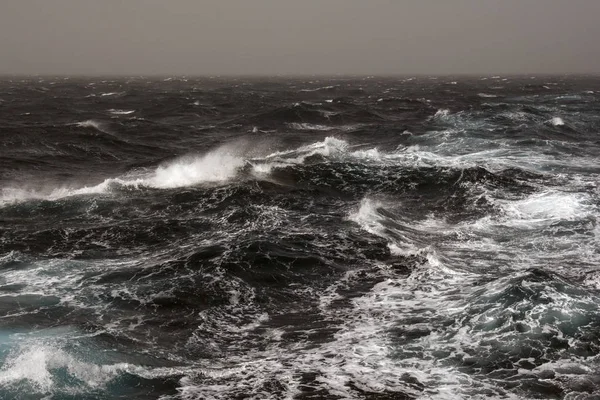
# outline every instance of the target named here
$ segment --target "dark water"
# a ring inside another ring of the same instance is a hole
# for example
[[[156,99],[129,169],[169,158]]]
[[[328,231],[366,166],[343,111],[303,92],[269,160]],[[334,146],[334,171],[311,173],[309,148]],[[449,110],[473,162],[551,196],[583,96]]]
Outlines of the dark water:
[[[599,237],[600,77],[539,77],[275,79],[85,79],[41,78],[2,80],[0,90],[0,399],[315,399],[598,398],[600,394],[600,270]]]

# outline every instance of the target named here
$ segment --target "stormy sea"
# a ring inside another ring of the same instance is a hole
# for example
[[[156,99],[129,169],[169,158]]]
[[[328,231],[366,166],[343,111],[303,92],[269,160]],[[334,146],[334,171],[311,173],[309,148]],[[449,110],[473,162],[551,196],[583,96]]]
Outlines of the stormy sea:
[[[219,399],[387,399],[534,398],[600,399],[600,78],[589,76],[529,76],[421,77],[163,78],[5,77],[0,83],[0,399],[149,399],[172,400]]]

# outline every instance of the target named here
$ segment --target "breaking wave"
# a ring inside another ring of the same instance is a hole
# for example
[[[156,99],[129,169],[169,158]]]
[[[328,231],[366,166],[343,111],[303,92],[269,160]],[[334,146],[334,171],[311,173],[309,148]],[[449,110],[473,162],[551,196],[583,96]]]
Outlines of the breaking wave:
[[[75,123],[76,126],[84,128],[92,128],[98,131],[105,133],[107,133],[107,131],[102,122],[94,120],[86,120],[84,121]]]
[[[292,165],[302,164],[307,159],[317,155],[332,159],[339,159],[348,158],[367,160],[379,160],[382,156],[377,149],[360,150],[350,151],[352,147],[345,141],[328,136],[325,140],[291,150],[272,153],[262,157],[246,158],[238,148],[225,145],[207,153],[201,156],[187,156],[157,167],[153,172],[137,172],[115,178],[108,178],[98,185],[79,188],[60,188],[54,189],[49,192],[41,192],[34,189],[28,189],[7,187],[3,188],[0,204],[4,204],[33,199],[57,200],[64,197],[105,193],[110,192],[120,187],[169,189],[204,184],[226,183],[238,177],[247,164],[251,165],[253,171],[259,176],[263,176],[274,168]]]

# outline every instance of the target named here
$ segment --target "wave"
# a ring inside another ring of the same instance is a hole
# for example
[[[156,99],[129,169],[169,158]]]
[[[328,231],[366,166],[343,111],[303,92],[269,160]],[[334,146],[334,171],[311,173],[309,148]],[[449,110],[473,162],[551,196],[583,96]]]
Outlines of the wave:
[[[379,221],[381,218],[378,212],[378,208],[382,207],[382,203],[365,197],[357,210],[349,214],[348,219],[358,224],[361,228],[370,233],[377,235],[381,235],[382,226]]]
[[[314,106],[304,103],[297,103],[291,106],[284,106],[255,115],[249,118],[249,122],[255,125],[261,125],[270,126],[272,125],[296,123],[300,124],[304,123],[315,124],[324,124],[329,122],[329,117]]]
[[[450,114],[450,110],[448,109],[438,109],[434,115],[433,117],[436,118],[442,119],[449,116]]]
[[[285,106],[259,113],[243,119],[245,123],[259,126],[274,127],[283,124],[308,124],[312,125],[349,124],[362,124],[372,122],[380,122],[385,120],[386,118],[371,110],[360,108],[355,108],[342,111],[338,110],[323,109],[318,105],[305,102],[300,102],[293,105]]]
[[[196,158],[185,158],[180,160],[158,168],[152,177],[142,183],[157,188],[173,188],[193,185],[206,182],[221,182],[229,180],[235,177],[240,168],[244,165],[245,160],[226,147],[222,147],[203,156]]]
[[[122,93],[120,92],[103,92],[105,93],[101,93],[100,96],[103,97],[114,96],[119,95]]]
[[[288,126],[293,129],[300,130],[321,131],[327,131],[331,130],[336,129],[335,127],[324,125],[305,123],[289,123]]]
[[[303,123],[291,123],[286,125],[295,130],[310,131],[325,131],[323,132],[335,130],[340,131],[351,131],[361,126],[359,125],[342,125],[336,126],[315,124]]]
[[[84,121],[75,123],[76,126],[83,127],[92,127],[96,129],[100,130],[101,125],[100,122],[93,120],[86,120]]]
[[[507,216],[513,221],[521,221],[529,223],[542,222],[549,222],[563,220],[572,220],[584,218],[590,213],[591,209],[589,205],[589,200],[580,194],[575,194],[552,191],[547,191],[542,193],[538,193],[524,199],[515,201],[502,201],[501,203]]]
[[[199,157],[185,157],[158,167],[150,173],[126,175],[116,178],[109,178],[98,184],[75,189],[71,188],[59,188],[51,190],[50,192],[17,188],[3,188],[1,193],[0,204],[6,204],[29,200],[56,200],[73,196],[108,193],[123,187],[136,188],[148,188],[165,189],[189,186],[205,183],[225,182],[235,177],[245,162],[244,158],[236,155],[230,149],[220,148]]]
[[[403,147],[391,152],[385,152],[362,145],[352,145],[344,140],[331,136],[320,141],[287,150],[273,152],[269,154],[249,157],[260,152],[256,147],[239,147],[233,143],[222,146],[199,156],[186,156],[144,171],[138,171],[120,176],[106,179],[97,185],[78,188],[58,188],[46,191],[23,187],[3,187],[1,193],[0,204],[12,203],[30,199],[56,200],[65,197],[90,194],[109,193],[124,187],[133,188],[143,188],[168,189],[207,184],[224,184],[239,179],[263,179],[269,177],[273,170],[308,163],[337,161],[368,164],[377,168],[383,168],[387,166],[414,168],[442,167],[460,170],[483,167],[492,172],[499,172],[511,167],[542,174],[548,167],[557,168],[578,166],[586,160],[575,158],[566,160],[524,149],[516,150],[504,143],[500,148],[456,154],[457,150],[464,151],[461,140],[434,149],[422,148],[418,145]],[[90,120],[81,124],[92,127],[101,126],[96,121]],[[446,110],[442,110],[440,114],[447,115]]]
[[[9,353],[0,371],[0,396],[7,390],[16,390],[27,393],[46,394],[54,393],[65,389],[75,395],[87,393],[91,390],[104,389],[118,379],[125,376],[147,380],[157,379],[162,380],[182,375],[187,372],[185,368],[180,369],[171,367],[155,368],[144,367],[124,362],[110,363],[96,363],[90,360],[90,356],[84,357],[76,356],[65,350],[56,337],[35,337],[25,339]]]
[[[109,109],[108,112],[114,115],[127,115],[131,114],[135,112],[135,110],[125,110],[113,109]]]
[[[8,187],[2,188],[0,200],[0,205],[11,204],[31,200],[48,200],[52,201],[67,197],[81,195],[102,193],[106,191],[112,181],[116,181],[116,179],[109,179],[100,184],[90,187],[85,187],[77,189],[65,188],[56,188],[48,191],[44,190]]]
[[[555,249],[535,237],[544,225],[557,234],[556,240],[568,234],[572,235],[570,244],[573,252],[594,253],[596,243],[571,231],[572,225],[560,230],[559,222],[587,219],[593,209],[584,195],[550,191],[527,196],[518,200],[496,200],[502,205],[503,215],[497,223],[511,230],[500,234],[486,225],[487,234],[479,230],[463,229],[473,224],[457,225],[433,219],[406,221],[395,210],[403,210],[402,204],[365,197],[347,217],[367,232],[386,239],[392,255],[403,257],[418,255],[426,260],[415,268],[407,279],[389,277],[363,296],[353,299],[357,320],[350,314],[331,346],[340,347],[344,337],[360,338],[362,356],[368,354],[371,360],[382,360],[384,355],[376,353],[378,348],[393,348],[396,355],[395,371],[408,371],[427,387],[436,387],[440,381],[446,390],[466,394],[460,380],[467,380],[486,391],[500,381],[523,381],[523,391],[536,391],[535,385],[527,386],[528,375],[537,379],[554,378],[555,374],[590,374],[594,365],[584,358],[573,357],[572,348],[583,352],[590,342],[598,343],[597,327],[588,319],[597,312],[597,297],[556,275],[533,268],[539,257],[545,257],[543,264],[547,267],[549,259],[556,261],[556,251],[565,251],[567,242],[559,243]],[[519,238],[522,227],[535,227],[535,231],[523,244],[505,238]],[[481,282],[482,263],[489,263],[490,273],[498,275],[488,281]],[[520,355],[516,358],[500,343],[518,343]],[[557,328],[554,318],[560,318],[569,328]],[[539,354],[529,359],[530,366],[523,370],[523,361],[533,353]],[[577,391],[577,383],[565,383],[565,389]],[[475,224],[488,223],[493,221],[487,216]],[[451,365],[460,367],[465,374],[456,375],[456,370]],[[442,336],[435,327],[447,326]],[[550,379],[549,385],[559,384],[560,380]],[[413,238],[427,238],[426,245]],[[498,274],[498,267],[512,270]],[[474,263],[477,267],[477,273],[470,272]],[[567,254],[565,259],[580,260]],[[493,380],[486,374],[495,371]],[[489,347],[482,343],[499,343]],[[363,374],[368,375],[373,371],[364,370]],[[417,374],[425,369],[429,374]],[[586,229],[593,229],[585,222]]]
[[[267,175],[275,168],[301,164],[311,157],[320,156],[329,159],[348,159],[368,161],[382,160],[385,156],[376,149],[357,149],[346,141],[332,137],[327,137],[322,141],[299,147],[291,150],[274,152],[262,157],[252,158],[245,156],[254,149],[240,149],[233,145],[224,145],[201,156],[186,156],[160,166],[149,172],[137,172],[113,178],[109,178],[96,185],[79,188],[56,188],[48,191],[19,187],[3,187],[1,193],[0,204],[7,204],[29,200],[55,200],[72,196],[108,193],[124,187],[133,188],[144,188],[169,189],[209,183],[210,184],[226,183],[239,177],[244,170],[249,171],[251,176],[260,177]]]
[[[421,238],[428,235],[428,231],[432,230],[430,224],[424,223],[418,224],[403,217],[398,213],[392,211],[402,207],[402,203],[388,204],[379,200],[367,196],[362,199],[357,210],[350,212],[347,219],[359,225],[363,230],[386,240],[391,254],[402,257],[421,255],[427,257],[432,255],[429,243],[423,242]],[[437,226],[432,229],[437,230]]]
[[[104,133],[108,133],[110,132],[106,129],[104,124],[100,121],[89,119],[91,120],[87,120],[71,124],[69,125],[74,125],[78,127],[85,128],[92,128],[100,132]]]
[[[54,348],[49,345],[38,344],[30,345],[7,360],[0,371],[0,386],[6,386],[24,381],[29,383],[41,392],[50,392],[56,385],[54,373],[60,369],[64,369],[69,377],[79,380],[89,387],[97,387],[105,384],[123,372],[132,368],[129,364],[97,365],[77,360],[62,350]]]
[[[424,99],[418,99],[406,97],[382,97],[377,100],[378,103],[392,103],[400,105],[411,106],[417,107],[424,106],[429,107],[428,101]]]
[[[291,150],[274,152],[264,157],[250,160],[250,162],[255,168],[262,165],[261,169],[264,170],[264,165],[267,164],[269,168],[293,165],[301,164],[314,156],[319,156],[333,160],[350,160],[375,161],[384,159],[385,155],[375,148],[367,149],[359,149],[353,150],[358,146],[352,146],[346,141],[333,137],[327,137],[323,141],[317,142]]]
[[[311,89],[301,89],[298,91],[303,92],[307,92],[326,91],[330,91],[335,89],[339,86],[335,85],[330,85],[332,86],[327,86]]]

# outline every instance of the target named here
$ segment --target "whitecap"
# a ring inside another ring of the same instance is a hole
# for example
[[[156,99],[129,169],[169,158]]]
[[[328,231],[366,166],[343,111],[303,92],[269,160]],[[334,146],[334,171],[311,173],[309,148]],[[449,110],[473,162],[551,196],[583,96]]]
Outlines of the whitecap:
[[[303,92],[313,92],[317,91],[328,90],[333,89],[337,87],[336,85],[330,85],[332,86],[327,86],[311,89],[301,89],[298,91]]]
[[[383,206],[381,202],[368,198],[362,199],[359,207],[356,211],[352,212],[348,215],[348,219],[358,224],[361,228],[370,233],[381,236],[383,228],[380,223],[381,217],[379,214],[378,209]]]
[[[122,372],[131,369],[130,364],[97,365],[78,360],[64,351],[47,344],[32,344],[28,343],[8,357],[0,371],[0,386],[15,384],[23,381],[27,381],[40,392],[50,392],[55,386],[55,371],[63,368],[69,376],[83,382],[89,387],[95,387],[102,386]]]
[[[127,115],[131,114],[135,112],[135,110],[127,110],[113,109],[109,109],[108,112],[114,115]]]
[[[565,125],[564,121],[562,118],[558,117],[553,117],[552,119],[548,121],[550,123],[555,126],[561,126]]]
[[[13,187],[3,187],[1,192],[0,205],[3,205],[30,200],[56,200],[73,196],[108,193],[123,187],[138,188],[146,187],[162,189],[183,187],[206,183],[223,183],[236,177],[238,173],[245,163],[245,159],[237,153],[235,149],[224,146],[200,156],[187,156],[159,166],[152,172],[129,174],[115,178],[109,178],[96,185],[77,188],[62,187],[49,190],[43,190]]]
[[[450,115],[450,110],[448,109],[438,109],[434,115],[434,118],[442,118],[446,117]]]
[[[584,218],[591,213],[591,207],[588,200],[584,195],[575,193],[567,193],[555,191],[540,192],[523,199],[514,201],[504,200],[497,200],[496,203],[501,205],[511,224],[535,225],[541,222],[546,223],[554,221],[561,221],[574,220]]]
[[[80,127],[92,127],[98,129],[99,129],[100,125],[101,124],[97,121],[93,120],[85,120],[87,121],[78,122],[74,124]]]
[[[173,188],[193,185],[206,182],[223,182],[234,178],[245,162],[243,158],[227,147],[221,147],[202,156],[198,157],[187,157],[157,168],[152,177],[146,179],[144,183],[157,188]]]
[[[69,125],[74,125],[83,128],[93,128],[101,132],[105,133],[109,133],[104,126],[104,125],[101,121],[93,120],[89,119],[91,120],[87,120],[71,124]]]
[[[330,130],[335,129],[335,127],[323,125],[306,123],[290,123],[288,124],[287,124],[290,128],[298,130],[311,130],[326,131]]]
[[[505,146],[489,150],[455,153],[464,146],[460,140],[442,148],[428,149],[415,145],[401,148],[394,152],[383,152],[376,148],[370,148],[364,145],[351,145],[347,141],[331,136],[319,141],[293,149],[273,152],[265,156],[247,157],[259,153],[255,148],[243,148],[233,145],[225,145],[201,155],[189,155],[158,166],[154,169],[149,169],[106,179],[97,185],[76,188],[70,187],[61,187],[48,190],[25,186],[1,188],[0,204],[7,204],[34,199],[55,200],[70,196],[109,193],[124,187],[138,188],[147,187],[162,189],[199,185],[204,183],[223,184],[235,179],[246,178],[242,171],[254,173],[256,178],[265,178],[276,168],[302,164],[308,159],[316,155],[328,160],[350,160],[362,163],[375,164],[405,165],[412,168],[422,166],[442,166],[456,168],[464,168],[483,166],[491,171],[500,170],[509,167],[516,167],[543,172],[549,166],[558,167],[583,163],[581,159],[557,160],[526,151],[517,152]],[[81,126],[102,127],[96,122],[84,121]],[[448,110],[439,110],[438,115],[448,115]],[[244,167],[249,166],[249,171]]]

